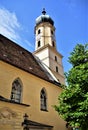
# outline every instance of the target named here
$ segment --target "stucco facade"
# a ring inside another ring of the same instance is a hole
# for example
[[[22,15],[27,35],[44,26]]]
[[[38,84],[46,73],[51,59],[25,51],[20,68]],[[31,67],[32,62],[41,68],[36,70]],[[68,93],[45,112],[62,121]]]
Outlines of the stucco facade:
[[[27,113],[29,117],[30,120],[38,122],[52,126],[54,126],[53,129],[56,130],[66,130],[65,124],[66,124],[58,115],[57,113],[52,106],[58,102],[58,96],[61,92],[63,90],[59,87],[51,83],[37,77],[24,71],[17,68],[2,61],[0,61],[0,95],[8,99],[10,99],[12,86],[13,81],[18,78],[21,80],[22,86],[22,97],[21,102],[24,104],[18,104],[9,102],[1,101],[0,102],[0,129],[5,130],[3,129],[14,130],[21,130],[24,128],[20,125],[23,121],[23,117],[25,113]],[[45,88],[47,95],[47,111],[41,111],[40,106],[40,92],[42,88]],[[26,104],[30,106],[23,105]]]

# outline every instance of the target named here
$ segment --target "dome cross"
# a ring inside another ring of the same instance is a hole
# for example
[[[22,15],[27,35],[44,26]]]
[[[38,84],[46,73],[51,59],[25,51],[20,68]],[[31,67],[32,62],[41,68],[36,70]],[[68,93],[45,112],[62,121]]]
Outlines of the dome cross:
[[[45,15],[46,13],[45,8],[43,8],[42,14]]]

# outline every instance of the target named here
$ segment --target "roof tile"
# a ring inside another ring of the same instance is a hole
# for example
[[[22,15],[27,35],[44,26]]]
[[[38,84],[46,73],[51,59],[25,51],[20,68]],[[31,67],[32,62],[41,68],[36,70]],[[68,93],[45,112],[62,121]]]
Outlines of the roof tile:
[[[0,59],[8,63],[17,67],[21,69],[37,76],[46,80],[50,80],[48,76],[46,74],[42,68],[38,63],[34,57],[31,52],[29,52],[23,48],[12,41],[5,37],[0,34]]]

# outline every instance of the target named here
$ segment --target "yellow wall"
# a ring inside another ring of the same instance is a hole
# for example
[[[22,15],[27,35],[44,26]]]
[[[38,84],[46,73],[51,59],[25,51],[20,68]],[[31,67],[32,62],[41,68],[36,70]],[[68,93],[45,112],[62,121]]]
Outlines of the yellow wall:
[[[66,130],[65,124],[66,124],[58,115],[58,114],[54,109],[52,106],[58,103],[58,96],[61,92],[63,90],[59,87],[46,81],[35,76],[17,68],[1,61],[0,62],[0,95],[6,98],[10,99],[12,83],[16,78],[20,78],[21,82],[22,81],[23,88],[22,99],[22,103],[31,105],[28,107],[20,105],[13,104],[5,102],[0,101],[0,108],[4,108],[5,107],[9,108],[15,112],[19,114],[20,113],[19,123],[20,122],[22,122],[24,113],[27,113],[29,115],[29,119],[34,121],[49,125],[54,126],[54,130]],[[47,112],[43,111],[40,110],[40,92],[42,88],[45,88],[47,93],[47,98],[48,110]],[[10,129],[11,126],[8,125],[7,127]],[[16,130],[20,130],[22,128],[20,127]],[[1,128],[3,127],[1,124]],[[5,128],[1,129],[4,130],[4,129]],[[17,121],[16,119],[15,121]]]
[[[21,125],[23,121],[23,114],[25,111],[25,106],[19,105],[16,104],[15,106],[15,104],[6,102],[0,101],[0,130],[23,130],[22,125]],[[13,115],[14,112],[15,115]]]

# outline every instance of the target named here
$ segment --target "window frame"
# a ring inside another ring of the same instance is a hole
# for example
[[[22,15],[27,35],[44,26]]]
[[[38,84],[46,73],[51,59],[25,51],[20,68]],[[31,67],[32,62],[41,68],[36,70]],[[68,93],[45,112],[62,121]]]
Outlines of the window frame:
[[[55,47],[55,43],[56,42],[52,41],[52,46]]]
[[[57,56],[55,56],[55,60],[57,63]]]
[[[38,49],[41,45],[40,39],[37,44]]]
[[[56,71],[58,74],[58,66],[56,66]]]
[[[42,88],[40,94],[40,109],[43,111],[47,111],[47,96],[45,88]]]
[[[41,32],[40,28],[38,31],[38,34],[42,33]]]
[[[21,103],[22,91],[22,84],[19,78],[15,79],[17,80],[14,80],[12,84],[11,97],[10,96],[11,101],[18,102],[16,103]]]
[[[51,35],[55,34],[54,33],[52,29],[51,31]]]

